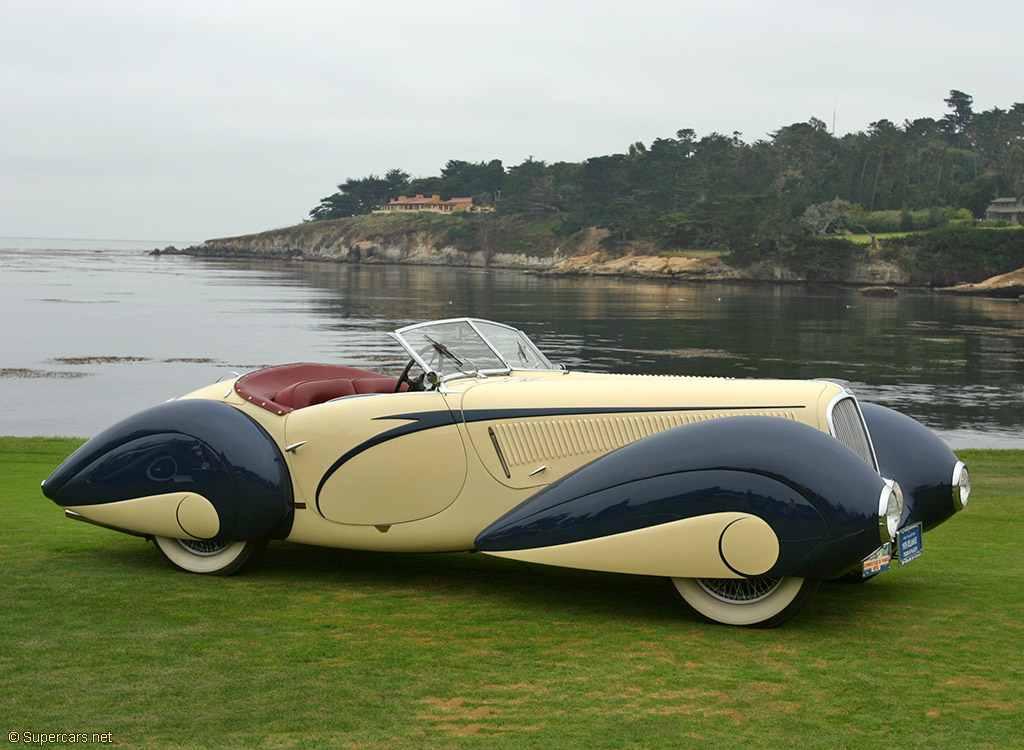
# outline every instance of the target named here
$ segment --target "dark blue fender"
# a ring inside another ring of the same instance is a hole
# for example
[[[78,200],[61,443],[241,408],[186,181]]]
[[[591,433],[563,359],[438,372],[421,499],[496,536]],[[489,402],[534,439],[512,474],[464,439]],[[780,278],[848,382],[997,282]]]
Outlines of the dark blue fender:
[[[217,511],[220,523],[219,539],[247,541],[288,535],[294,515],[292,486],[284,459],[272,438],[251,418],[228,404],[200,399],[186,399],[162,404],[129,417],[95,436],[66,459],[42,485],[44,495],[63,507],[101,504],[173,492],[194,492],[207,498]]]
[[[887,407],[861,402],[862,412],[872,438],[881,475],[898,481],[904,492],[905,505],[900,525],[904,526],[921,521],[925,530],[935,527],[955,514],[962,506],[953,498],[953,471],[958,461],[957,457],[935,433],[917,421]]]
[[[582,541],[716,512],[734,511],[754,514],[769,523],[780,540],[780,555],[774,567],[765,575],[825,578],[843,574],[879,546],[878,506],[885,482],[860,457],[826,433],[787,419],[759,416],[738,416],[681,426],[641,440],[606,455],[545,488],[484,530],[475,541],[481,551],[511,551]]]

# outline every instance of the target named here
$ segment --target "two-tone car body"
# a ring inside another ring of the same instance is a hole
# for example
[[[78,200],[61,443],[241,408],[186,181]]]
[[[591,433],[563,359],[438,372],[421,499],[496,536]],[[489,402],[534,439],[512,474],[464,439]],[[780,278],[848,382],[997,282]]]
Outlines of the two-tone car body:
[[[646,376],[571,372],[553,365],[520,330],[488,321],[460,318],[407,326],[392,334],[411,357],[399,378],[339,365],[301,363],[268,368],[213,385],[126,419],[84,444],[43,483],[44,492],[73,517],[153,539],[169,562],[189,572],[232,574],[251,562],[270,538],[348,549],[413,552],[474,551],[535,563],[670,578],[688,605],[706,618],[729,624],[772,626],[790,617],[822,579],[872,575],[902,550],[904,561],[920,552],[922,531],[944,521],[966,505],[970,485],[966,468],[936,436],[917,422],[882,407],[863,405],[838,382]]]

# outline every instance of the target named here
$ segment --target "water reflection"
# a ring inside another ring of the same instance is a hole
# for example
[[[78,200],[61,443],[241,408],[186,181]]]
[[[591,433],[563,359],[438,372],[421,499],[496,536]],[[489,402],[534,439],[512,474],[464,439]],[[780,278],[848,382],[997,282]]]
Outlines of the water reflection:
[[[90,376],[66,382],[0,377],[0,398],[19,405],[0,418],[1,434],[92,434],[117,417],[211,381],[225,369],[243,370],[280,361],[334,361],[386,369],[401,367],[404,355],[383,332],[425,319],[471,315],[504,321],[525,329],[556,362],[603,371],[742,377],[833,378],[849,380],[861,397],[898,408],[938,430],[955,446],[1023,447],[1024,306],[1014,301],[946,297],[919,290],[903,290],[897,298],[864,297],[851,288],[797,285],[697,284],[642,280],[557,278],[513,272],[447,268],[208,260],[120,252],[0,251],[0,308],[5,320],[21,321],[0,334],[1,370],[55,370],[53,358],[109,356],[110,362],[79,367]],[[127,355],[141,358],[135,362],[115,361]]]
[[[847,380],[863,398],[901,409],[966,446],[1024,447],[1020,428],[1024,425],[1024,307],[1014,301],[948,297],[921,290],[904,290],[895,298],[866,297],[849,288],[829,286],[722,284],[690,284],[643,280],[554,278],[500,271],[309,264],[279,264],[273,271],[304,287],[322,290],[310,301],[317,316],[329,321],[330,329],[345,332],[356,318],[398,325],[430,318],[469,314],[503,320],[526,329],[556,361],[597,370],[740,377],[833,378]]]

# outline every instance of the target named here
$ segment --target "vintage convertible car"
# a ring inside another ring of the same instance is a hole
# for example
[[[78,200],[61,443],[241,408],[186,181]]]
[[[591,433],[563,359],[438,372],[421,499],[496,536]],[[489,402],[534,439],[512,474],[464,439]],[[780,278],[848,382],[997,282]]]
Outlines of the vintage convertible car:
[[[411,357],[398,378],[335,364],[290,364],[264,369],[209,386],[121,421],[80,447],[43,484],[43,492],[75,518],[151,539],[171,564],[190,573],[230,575],[252,562],[270,538],[338,548],[411,552],[476,551],[504,558],[568,567],[670,578],[686,604],[708,620],[767,628],[788,619],[824,579],[871,577],[897,559],[901,565],[922,554],[922,533],[965,507],[970,491],[968,471],[942,441],[921,424],[884,407],[861,403],[838,382],[621,375],[572,372],[553,365],[520,330],[493,322],[463,317],[409,326],[391,334]]]

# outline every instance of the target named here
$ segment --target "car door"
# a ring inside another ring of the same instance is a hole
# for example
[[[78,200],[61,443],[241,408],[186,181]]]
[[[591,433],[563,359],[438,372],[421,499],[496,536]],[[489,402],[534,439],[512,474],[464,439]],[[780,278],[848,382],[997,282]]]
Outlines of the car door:
[[[296,486],[304,502],[328,520],[344,524],[383,526],[421,519],[441,512],[456,499],[465,481],[467,466],[466,452],[456,419],[444,395],[435,391],[351,396],[293,412],[286,416],[285,430],[288,462]]]

